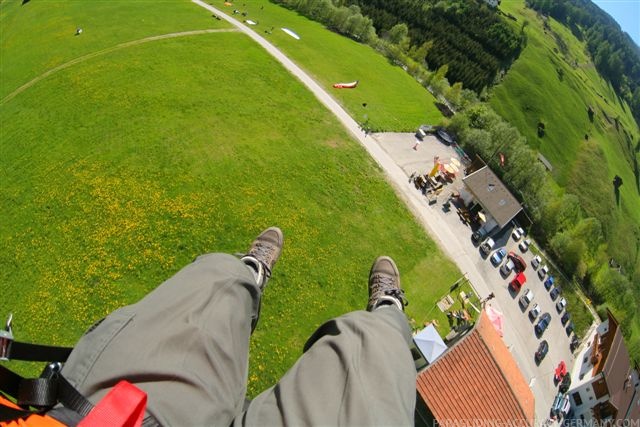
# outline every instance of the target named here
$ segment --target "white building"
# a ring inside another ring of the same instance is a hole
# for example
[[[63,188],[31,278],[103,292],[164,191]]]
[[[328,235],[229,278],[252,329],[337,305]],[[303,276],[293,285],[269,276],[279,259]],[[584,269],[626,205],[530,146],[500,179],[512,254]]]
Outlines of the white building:
[[[572,383],[571,388],[568,392],[571,404],[573,419],[585,421],[602,422],[617,426],[616,421],[623,420],[640,420],[640,380],[637,365],[633,367],[618,324],[609,311],[608,319],[599,325],[587,339],[587,344],[576,357],[576,361],[571,374]]]

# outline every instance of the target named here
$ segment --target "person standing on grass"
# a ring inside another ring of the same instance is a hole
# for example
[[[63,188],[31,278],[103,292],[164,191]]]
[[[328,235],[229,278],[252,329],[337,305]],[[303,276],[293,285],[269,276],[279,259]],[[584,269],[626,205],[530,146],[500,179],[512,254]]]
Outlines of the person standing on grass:
[[[414,425],[416,371],[410,348],[411,330],[404,312],[406,301],[395,262],[387,256],[377,257],[371,268],[368,281],[369,297],[366,310],[352,312],[326,322],[315,331],[305,345],[301,357],[278,382],[251,401],[245,401],[250,336],[258,323],[262,296],[283,247],[283,234],[279,228],[271,227],[262,232],[253,242],[246,255],[239,258],[226,254],[216,253],[200,256],[137,303],[117,310],[89,330],[76,345],[62,371],[62,376],[98,409],[111,389],[124,379],[146,394],[147,402],[143,425],[197,426],[210,425],[333,425]],[[76,425],[84,417],[67,408],[57,406],[47,414],[65,425]]]

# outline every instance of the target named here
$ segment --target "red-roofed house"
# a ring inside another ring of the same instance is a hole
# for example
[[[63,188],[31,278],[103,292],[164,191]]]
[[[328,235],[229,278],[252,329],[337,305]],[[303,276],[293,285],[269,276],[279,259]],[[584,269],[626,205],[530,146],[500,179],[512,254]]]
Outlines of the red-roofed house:
[[[417,385],[418,395],[416,417],[416,425],[435,425],[434,420],[440,427],[470,425],[475,427],[500,425],[521,426],[534,426],[534,396],[506,346],[483,310],[475,327],[430,365],[418,374]]]
[[[571,414],[574,419],[584,421],[595,421],[605,425],[621,425],[622,420],[640,420],[640,377],[637,367],[633,366],[618,323],[608,310],[608,319],[599,325],[588,339],[588,343],[581,351],[577,357],[572,374],[572,383],[571,388],[568,392],[571,400]]]

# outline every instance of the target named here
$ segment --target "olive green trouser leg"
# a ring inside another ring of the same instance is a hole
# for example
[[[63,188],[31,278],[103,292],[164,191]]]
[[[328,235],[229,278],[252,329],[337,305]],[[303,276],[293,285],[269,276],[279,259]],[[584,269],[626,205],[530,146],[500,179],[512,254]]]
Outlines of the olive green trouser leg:
[[[257,316],[260,291],[251,272],[239,259],[226,254],[211,254],[203,256],[184,268],[137,303],[115,311],[79,341],[63,370],[64,376],[95,404],[121,379],[126,379],[149,394],[147,409],[162,425],[181,426],[229,426],[243,408],[246,390],[249,340],[252,318]]]
[[[271,426],[358,426],[386,425],[390,426],[413,425],[416,394],[416,369],[409,347],[411,339],[410,329],[403,313],[395,307],[385,306],[373,312],[359,311],[347,314],[326,323],[317,330],[306,345],[304,353],[296,363],[275,386],[263,392],[252,401],[243,415],[236,418],[234,425]]]

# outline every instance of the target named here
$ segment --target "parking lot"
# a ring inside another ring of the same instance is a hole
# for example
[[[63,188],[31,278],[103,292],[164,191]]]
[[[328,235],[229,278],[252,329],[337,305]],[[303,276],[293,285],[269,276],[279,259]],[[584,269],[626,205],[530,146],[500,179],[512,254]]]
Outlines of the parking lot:
[[[561,315],[556,310],[555,303],[531,266],[532,252],[522,252],[518,248],[518,244],[511,236],[511,229],[506,229],[493,237],[496,241],[495,249],[505,245],[507,252],[512,251],[522,256],[526,263],[525,275],[527,280],[518,294],[514,295],[508,291],[508,281],[515,276],[512,272],[506,279],[501,276],[498,267],[494,267],[488,258],[483,257],[471,240],[472,229],[460,220],[454,207],[448,211],[442,207],[450,193],[462,187],[461,175],[452,183],[447,185],[438,198],[437,203],[429,204],[424,196],[409,183],[402,189],[409,199],[409,206],[418,209],[416,215],[422,220],[430,235],[456,264],[469,280],[481,299],[493,292],[496,297],[488,303],[504,314],[504,340],[534,394],[537,421],[542,422],[547,418],[557,389],[553,382],[554,369],[561,360],[565,361],[569,370],[573,364],[574,358],[569,348],[570,341],[560,320]],[[416,139],[410,134],[375,134],[374,138],[404,172],[408,177],[414,172],[425,173],[433,167],[435,155],[442,160],[458,156],[452,148],[441,143],[434,136],[427,136],[417,150],[412,149]],[[534,322],[529,321],[528,312],[535,302],[541,306],[541,313],[548,312],[551,316],[550,324],[540,339],[534,332]],[[549,343],[549,352],[538,366],[534,359],[534,354],[543,338]],[[528,287],[534,294],[533,300],[528,309],[523,311],[517,301]]]

